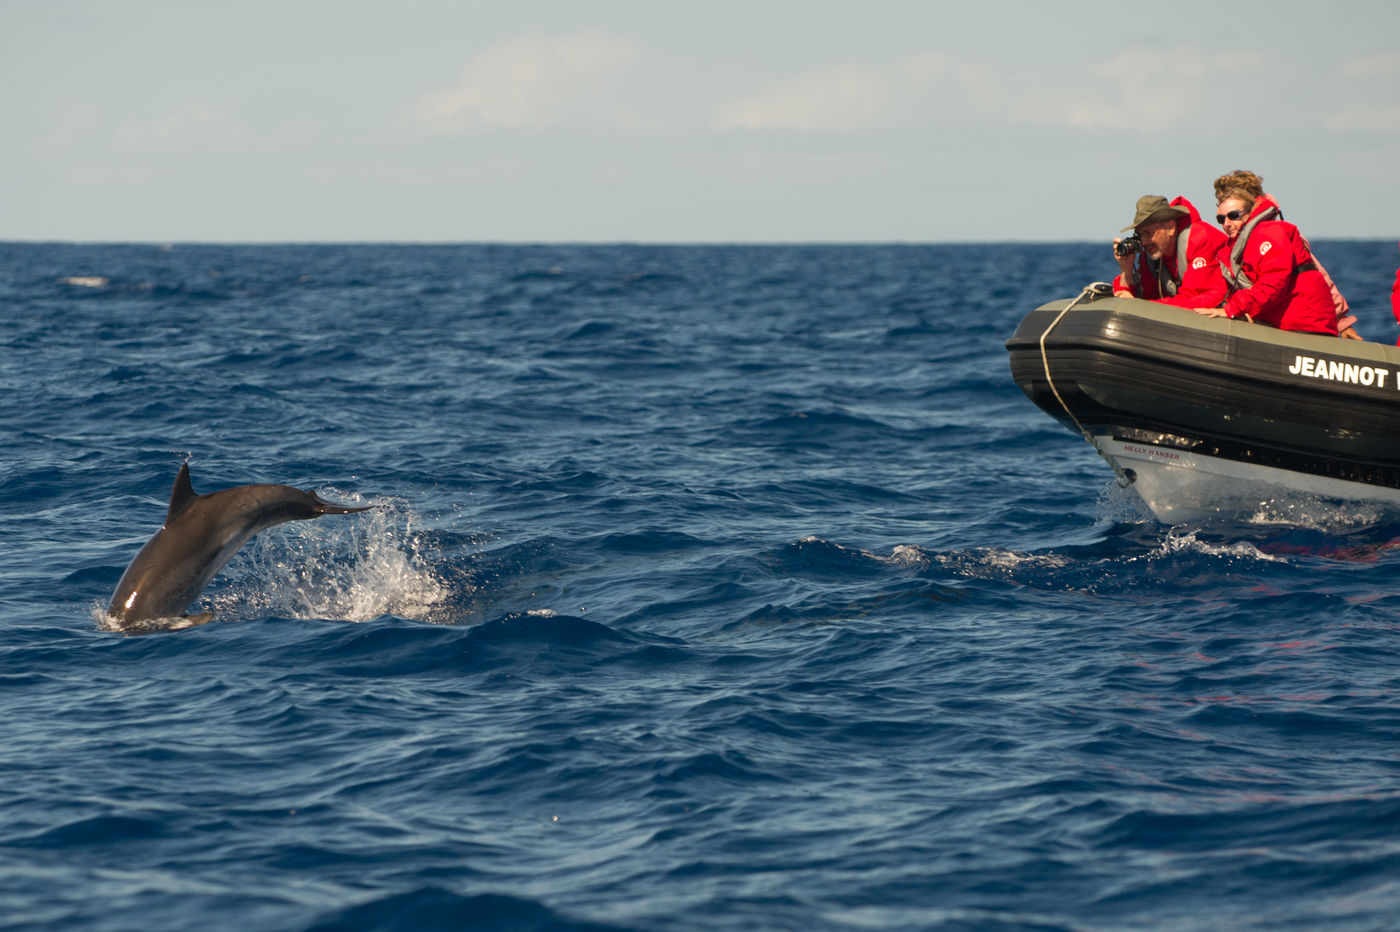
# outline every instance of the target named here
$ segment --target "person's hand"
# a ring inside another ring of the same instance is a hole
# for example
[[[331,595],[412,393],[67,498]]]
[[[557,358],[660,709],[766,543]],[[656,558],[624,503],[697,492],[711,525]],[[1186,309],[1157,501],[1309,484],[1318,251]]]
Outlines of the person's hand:
[[[1114,291],[1114,297],[1123,298],[1134,298],[1135,296],[1130,290],[1124,289],[1119,289]]]
[[[1189,309],[1200,315],[1208,317],[1218,318],[1227,316],[1225,308],[1213,307],[1211,308],[1192,308]]]
[[[1125,255],[1119,255],[1117,249],[1118,245],[1121,241],[1121,237],[1117,237],[1113,239],[1114,257],[1125,277],[1129,275],[1132,269],[1134,261],[1136,257],[1136,253],[1129,253]]]

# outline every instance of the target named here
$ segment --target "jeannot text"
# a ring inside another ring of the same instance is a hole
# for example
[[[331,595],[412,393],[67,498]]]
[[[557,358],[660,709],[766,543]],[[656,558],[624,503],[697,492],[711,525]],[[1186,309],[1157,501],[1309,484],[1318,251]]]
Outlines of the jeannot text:
[[[1391,370],[1382,368],[1318,358],[1309,356],[1297,355],[1294,364],[1287,368],[1291,374],[1324,380],[1385,388]],[[1400,377],[1392,382],[1400,390]]]

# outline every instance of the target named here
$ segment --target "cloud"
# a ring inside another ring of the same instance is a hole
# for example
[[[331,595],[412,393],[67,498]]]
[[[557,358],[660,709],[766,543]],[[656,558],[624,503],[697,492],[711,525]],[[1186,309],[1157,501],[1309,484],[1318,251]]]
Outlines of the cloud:
[[[250,108],[192,101],[173,106],[150,117],[106,126],[99,147],[119,156],[183,155],[221,153],[241,155],[255,153],[283,153],[306,150],[314,145],[323,129],[313,114],[301,113],[280,123],[277,115],[254,111]]]
[[[1323,121],[1325,128],[1330,131],[1351,131],[1375,133],[1400,133],[1400,104],[1393,103],[1370,105],[1357,105],[1349,103],[1341,108],[1326,115]]]
[[[132,152],[175,151],[204,151],[248,148],[252,143],[252,134],[226,111],[218,107],[202,103],[190,103],[149,120],[124,124],[116,130],[114,141],[117,149]]]
[[[1128,49],[1110,58],[1077,55],[1048,67],[994,66],[941,54],[915,55],[884,64],[844,64],[798,74],[721,105],[715,123],[719,129],[773,129],[839,133],[960,127],[1055,127],[1076,130],[1107,130],[1149,135],[1175,132],[1216,120],[1229,87],[1247,86],[1265,72],[1267,62],[1260,53],[1209,54],[1182,47],[1162,50]],[[1280,96],[1280,112],[1288,106]]]
[[[456,85],[420,97],[413,110],[413,121],[432,132],[451,135],[492,128],[529,129],[597,125],[622,128],[636,123],[636,115],[627,105],[626,87],[636,52],[633,41],[626,37],[594,31],[563,35],[529,35],[498,43],[468,62]]]
[[[719,129],[775,129],[809,131],[848,132],[897,129],[974,118],[986,68],[933,54],[907,57],[885,65],[843,64],[802,74],[768,85],[751,94],[720,106],[715,122]]]
[[[1340,72],[1343,77],[1355,79],[1372,80],[1400,77],[1400,55],[1391,55],[1376,55],[1350,59],[1343,63]]]
[[[101,115],[97,109],[89,106],[79,106],[62,110],[54,115],[52,128],[42,137],[38,149],[45,154],[51,156],[69,152],[83,143],[101,124]]]
[[[1083,129],[1105,129],[1148,135],[1172,133],[1217,122],[1241,128],[1248,121],[1268,120],[1267,112],[1274,99],[1283,108],[1288,92],[1284,87],[1272,83],[1270,94],[1252,94],[1249,113],[1237,112],[1232,103],[1236,89],[1256,87],[1263,81],[1275,81],[1274,71],[1264,54],[1238,51],[1212,54],[1184,47],[1157,50],[1133,49],[1080,69],[1069,68],[1062,74],[1046,73],[1029,82],[1038,113],[1027,120],[1041,125],[1057,125]]]
[[[1299,128],[1393,132],[1400,124],[1400,109],[1385,94],[1400,71],[1400,55],[1381,55],[1341,62],[1330,74],[1305,76],[1279,67],[1271,54],[1241,50],[1218,53],[1185,45],[1165,48],[1124,46],[1110,52],[1074,53],[1051,61],[992,63],[933,51],[880,62],[841,62],[746,87],[741,70],[709,73],[640,46],[630,36],[591,30],[564,34],[520,36],[492,45],[468,61],[455,84],[420,96],[409,111],[412,124],[431,134],[456,135],[497,130],[568,130],[693,137],[739,130],[859,135],[1029,128],[1119,134],[1149,139],[1206,138],[1248,125],[1268,134]]]

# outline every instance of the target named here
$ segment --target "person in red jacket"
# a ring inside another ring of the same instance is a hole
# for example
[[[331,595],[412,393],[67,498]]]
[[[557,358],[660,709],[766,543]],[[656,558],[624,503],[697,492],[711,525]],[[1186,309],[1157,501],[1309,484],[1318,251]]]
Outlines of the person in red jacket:
[[[1397,270],[1396,279],[1392,289],[1391,300],[1393,312],[1398,322],[1400,322],[1400,270]],[[1400,339],[1397,339],[1397,346],[1400,346]]]
[[[1247,172],[1233,172],[1216,180],[1218,219],[1228,238],[1218,257],[1231,295],[1222,307],[1194,307],[1197,313],[1213,317],[1245,318],[1288,330],[1338,335],[1338,312],[1328,280],[1313,258],[1306,240],[1295,225],[1282,220],[1278,204],[1271,196],[1262,192],[1262,178]]]
[[[1114,239],[1115,255],[1122,273],[1112,282],[1116,296],[1142,298],[1186,308],[1222,303],[1228,294],[1217,256],[1226,239],[1220,231],[1202,220],[1195,207],[1181,195],[1169,202],[1163,196],[1147,195],[1138,199],[1133,223],[1121,231],[1134,230],[1142,243],[1136,251],[1120,254],[1122,239]]]

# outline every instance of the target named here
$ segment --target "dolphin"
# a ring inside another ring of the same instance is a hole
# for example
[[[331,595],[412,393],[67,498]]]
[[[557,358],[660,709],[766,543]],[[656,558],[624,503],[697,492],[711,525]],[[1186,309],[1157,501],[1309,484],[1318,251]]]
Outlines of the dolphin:
[[[310,519],[325,514],[341,514],[365,511],[372,506],[354,507],[327,502],[314,493],[283,485],[267,484],[244,485],[200,496],[192,489],[187,461],[177,473],[165,522],[131,562],[118,583],[107,612],[118,628],[130,632],[189,627],[212,620],[213,613],[183,614],[223,566],[255,533],[286,521]]]

